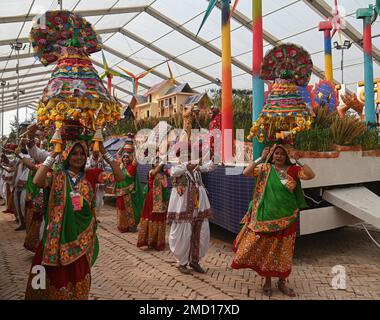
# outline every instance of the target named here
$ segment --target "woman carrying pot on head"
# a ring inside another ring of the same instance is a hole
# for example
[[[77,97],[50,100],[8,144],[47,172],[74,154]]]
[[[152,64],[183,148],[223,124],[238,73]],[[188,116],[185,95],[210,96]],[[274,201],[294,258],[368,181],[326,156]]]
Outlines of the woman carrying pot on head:
[[[164,166],[159,157],[156,157],[155,162],[148,174],[148,182],[144,190],[145,199],[140,221],[138,234],[137,247],[149,246],[147,247],[159,251],[165,250],[166,218],[169,198],[170,196],[168,188],[168,181],[169,171]]]
[[[296,236],[297,222],[299,210],[307,207],[301,187],[300,179],[307,180],[312,179],[316,176],[309,166],[298,161],[294,165],[290,160],[286,150],[282,145],[274,145],[270,150],[267,146],[262,152],[262,156],[245,168],[243,175],[256,178],[255,191],[247,213],[242,220],[242,228],[234,242],[234,257],[231,267],[235,269],[250,268],[266,279],[262,292],[268,296],[272,296],[271,277],[279,277],[278,288],[283,294],[292,297],[296,295],[292,289],[286,286],[286,280],[291,271]]]
[[[138,164],[135,153],[134,141],[129,138],[126,142],[124,147],[118,152],[119,162],[122,169],[123,177],[124,177],[122,181],[115,184],[115,194],[117,197],[116,201],[117,213],[117,228],[121,233],[130,232],[137,232],[137,226],[140,221],[140,217],[143,205],[143,195],[137,171]]]
[[[88,299],[91,281],[91,268],[97,257],[99,248],[96,233],[97,225],[94,213],[95,199],[94,189],[90,181],[94,177],[90,177],[91,171],[85,173],[85,166],[88,155],[88,149],[85,141],[77,141],[66,144],[66,151],[61,155],[62,164],[53,173],[51,179],[47,179],[47,174],[54,164],[57,154],[53,152],[45,160],[36,173],[33,181],[38,187],[45,188],[46,201],[45,212],[45,226],[42,239],[34,257],[26,291],[26,299],[47,299],[51,300],[62,299],[67,300]],[[100,151],[113,170],[116,182],[123,180],[123,175],[117,163],[101,144]],[[46,289],[42,289],[35,285],[33,279],[36,275],[35,266],[43,267],[46,274]]]

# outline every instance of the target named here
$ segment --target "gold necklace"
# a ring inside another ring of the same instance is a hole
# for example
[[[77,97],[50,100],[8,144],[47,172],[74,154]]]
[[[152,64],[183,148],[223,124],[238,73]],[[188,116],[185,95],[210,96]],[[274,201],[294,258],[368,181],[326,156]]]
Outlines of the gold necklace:
[[[281,179],[282,180],[287,178],[287,175],[286,168],[283,169],[279,168],[278,169],[275,165],[275,168],[279,175]]]

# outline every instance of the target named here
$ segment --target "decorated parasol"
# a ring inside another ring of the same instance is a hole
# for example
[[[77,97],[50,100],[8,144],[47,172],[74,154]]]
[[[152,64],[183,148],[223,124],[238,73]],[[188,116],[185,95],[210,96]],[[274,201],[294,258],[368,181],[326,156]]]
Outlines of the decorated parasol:
[[[89,57],[93,53],[101,50],[101,40],[89,22],[77,14],[69,11],[48,11],[36,21],[37,25],[32,28],[30,35],[30,40],[36,56],[44,66],[56,63],[49,81],[43,92],[37,111],[37,120],[43,127],[53,127],[55,132],[51,141],[55,143],[55,152],[62,152],[62,134],[66,127],[80,127],[95,134],[93,138],[95,151],[99,150],[98,142],[103,140],[101,131],[105,124],[116,124],[121,117],[122,106],[107,90],[103,84]],[[74,139],[73,133],[82,134],[81,130],[68,129],[71,133],[68,138]]]
[[[275,141],[279,139],[286,140],[292,140],[295,134],[310,127],[311,123],[311,116],[306,104],[303,99],[298,88],[300,86],[306,86],[310,79],[313,65],[309,53],[302,48],[293,44],[284,44],[274,48],[267,53],[262,63],[260,75],[261,79],[274,81],[266,102],[257,120],[253,124],[248,139],[257,138],[260,142],[269,141]]]

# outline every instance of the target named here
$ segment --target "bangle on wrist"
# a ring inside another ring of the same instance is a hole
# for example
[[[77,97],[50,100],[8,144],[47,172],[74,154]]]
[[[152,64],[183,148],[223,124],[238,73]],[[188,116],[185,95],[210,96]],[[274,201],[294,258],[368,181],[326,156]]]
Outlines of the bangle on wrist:
[[[42,164],[43,165],[49,168],[53,168],[52,167],[55,161],[55,157],[54,159],[52,156],[48,156]]]
[[[103,156],[105,160],[109,163],[115,161],[115,160],[109,152],[106,152]]]
[[[298,160],[296,160],[296,164],[297,164],[302,167],[305,165],[305,164],[301,162]]]
[[[261,163],[262,161],[262,157],[261,156],[255,160],[254,163],[255,164],[257,165]]]

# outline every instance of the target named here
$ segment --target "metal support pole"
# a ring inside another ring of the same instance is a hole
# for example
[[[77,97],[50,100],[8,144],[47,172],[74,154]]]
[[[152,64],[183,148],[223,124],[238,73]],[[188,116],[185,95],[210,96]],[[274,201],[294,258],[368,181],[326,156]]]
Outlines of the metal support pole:
[[[344,50],[347,50],[351,48],[352,44],[352,42],[348,40],[345,40],[343,44],[339,44],[338,42],[334,42],[334,48],[338,50],[341,50],[341,68],[340,66],[341,72],[341,83],[344,84]]]
[[[17,104],[16,123],[16,138],[18,141],[19,135],[19,97],[20,93],[19,86],[20,75],[19,72],[20,54],[20,50],[21,50],[25,49],[26,45],[24,45],[20,42],[14,42],[16,43],[11,43],[10,45],[13,50],[17,51],[17,63],[16,68],[17,78],[16,91],[17,97],[16,95],[17,100]]]
[[[344,65],[344,48],[342,48],[342,52],[341,65],[341,75],[342,81],[341,79],[341,84],[344,84],[344,76],[343,72],[345,71],[343,71]]]
[[[16,139],[18,144],[19,136],[19,94],[20,96],[19,87],[19,50],[17,50],[17,65],[16,69],[17,77],[17,84],[16,88],[17,96],[17,105],[16,122]]]
[[[4,133],[4,92],[6,84],[4,80],[1,84],[2,88],[2,101],[1,118],[1,147],[3,147]]]

